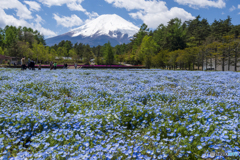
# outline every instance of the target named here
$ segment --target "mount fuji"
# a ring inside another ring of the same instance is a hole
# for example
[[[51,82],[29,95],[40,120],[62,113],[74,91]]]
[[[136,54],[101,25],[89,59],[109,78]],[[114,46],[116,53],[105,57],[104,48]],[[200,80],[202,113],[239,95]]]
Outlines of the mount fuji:
[[[79,27],[72,30],[71,31],[61,35],[47,39],[46,40],[46,44],[49,46],[53,46],[51,45],[57,44],[63,40],[68,40],[72,42],[72,44],[79,43],[88,44],[92,47],[93,46],[102,45],[108,42],[109,41],[110,42],[112,46],[117,46],[116,45],[125,43],[129,43],[131,38],[133,37],[133,35],[139,31],[139,27],[136,26],[130,22],[127,21],[121,17],[115,14],[109,15],[111,14],[106,14],[100,16],[93,20],[89,21],[83,25]]]

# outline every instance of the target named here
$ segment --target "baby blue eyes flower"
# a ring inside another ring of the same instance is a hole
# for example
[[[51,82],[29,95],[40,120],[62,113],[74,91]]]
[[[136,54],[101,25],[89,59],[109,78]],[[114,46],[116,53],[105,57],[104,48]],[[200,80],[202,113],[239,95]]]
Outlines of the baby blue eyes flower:
[[[146,112],[145,117],[148,117],[148,113],[147,114]]]
[[[205,159],[206,158],[208,158],[208,155],[206,154],[202,154],[202,156],[201,157]]]
[[[200,151],[203,147],[201,145],[198,145],[197,147]]]
[[[237,137],[237,135],[232,135],[232,139],[236,139]]]
[[[11,147],[11,145],[9,145],[5,148],[8,149],[12,148]]]
[[[198,134],[193,135],[196,137],[197,137],[200,135]]]
[[[89,143],[87,142],[85,142],[84,145],[85,147],[89,147]]]
[[[0,83],[1,88],[5,88],[4,92],[0,92],[0,127],[4,128],[0,132],[0,149],[2,153],[17,152],[15,159],[23,159],[23,155],[29,159],[55,159],[59,156],[65,159],[100,159],[104,157],[108,159],[127,159],[163,159],[171,156],[166,153],[175,152],[176,144],[180,144],[178,153],[173,156],[180,159],[199,156],[194,153],[196,149],[204,153],[211,149],[217,150],[222,149],[226,152],[230,150],[239,150],[237,140],[237,111],[238,99],[236,95],[237,85],[240,78],[239,74],[217,73],[174,72],[154,70],[131,71],[131,77],[126,76],[125,72],[119,71],[65,71],[58,70],[53,72],[41,70],[44,72],[35,72],[33,77],[27,81],[22,77],[33,75],[31,71],[23,73],[14,72],[4,84]],[[147,104],[143,106],[139,97],[148,98]],[[0,76],[10,74],[10,71],[0,72]],[[13,87],[12,89],[5,89],[6,84]],[[208,95],[214,90],[216,96]],[[202,158],[209,158],[209,155],[203,155]],[[175,82],[178,83],[179,88],[175,88]],[[70,94],[64,93],[69,88]],[[193,143],[197,148],[190,148]],[[232,83],[224,83],[229,81],[229,75]],[[34,154],[26,154],[26,150]],[[195,79],[199,80],[196,85]],[[141,83],[141,79],[146,80]]]

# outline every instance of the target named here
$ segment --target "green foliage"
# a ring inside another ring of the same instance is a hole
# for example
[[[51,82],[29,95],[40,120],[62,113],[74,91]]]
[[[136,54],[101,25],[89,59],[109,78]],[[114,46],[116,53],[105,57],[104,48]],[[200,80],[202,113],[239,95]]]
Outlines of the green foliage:
[[[85,64],[89,64],[89,61],[94,58],[96,64],[112,64],[120,62],[124,62],[136,65],[146,65],[147,68],[154,67],[177,69],[178,68],[191,70],[197,65],[198,69],[203,68],[204,61],[212,65],[212,60],[216,61],[214,68],[215,68],[220,64],[224,67],[227,61],[228,61],[230,65],[234,65],[237,71],[237,63],[240,57],[239,51],[240,25],[232,25],[230,16],[224,20],[216,20],[211,24],[208,23],[207,19],[197,16],[195,19],[183,22],[177,18],[171,19],[166,25],[162,24],[159,25],[156,30],[150,30],[146,24],[142,24],[138,32],[134,35],[129,44],[123,44],[113,47],[108,43],[104,44],[103,46],[91,47],[87,44],[77,43],[73,45],[70,40],[62,41],[60,43],[50,47],[45,47],[44,37],[39,32],[27,27],[19,27],[7,26],[3,29],[0,28],[0,46],[6,55],[17,57],[23,56],[32,58],[36,60],[47,61],[51,60],[54,61],[56,56],[59,57],[73,57],[74,61],[80,60],[85,62]]]
[[[0,55],[4,55],[4,52],[0,46]]]
[[[168,22],[168,27],[167,25],[166,31],[167,31],[165,36],[166,36],[164,40],[166,41],[166,47],[171,51],[177,50],[180,49],[184,49],[186,46],[186,40],[185,42],[187,31],[183,26],[181,20],[177,18],[176,18],[174,19],[173,19]]]
[[[147,35],[143,38],[141,46],[141,50],[140,48],[142,54],[144,55],[145,63],[146,67],[149,68],[150,68],[152,62],[151,58],[154,53],[156,49],[156,45],[158,44],[156,44],[151,36],[147,36]]]
[[[78,56],[75,50],[76,49],[71,49],[69,52],[69,56],[72,57],[73,60],[77,61],[78,60]]]
[[[89,45],[85,45],[87,46],[85,47],[83,56],[84,58],[84,62],[87,64],[89,64],[91,59],[94,58],[94,55],[92,51],[91,50],[90,46]]]
[[[106,45],[104,53],[106,64],[110,65],[114,63],[114,54],[110,43],[109,41]]]
[[[153,121],[156,116],[156,115],[153,111],[142,109],[138,109],[135,107],[129,110],[127,107],[123,107],[122,110],[122,112],[120,114],[120,122],[121,126],[125,126],[128,128],[126,129],[132,130],[141,128],[141,125],[144,125],[144,127],[148,127],[152,121]]]
[[[63,56],[67,55],[67,51],[65,47],[59,47],[57,51],[58,58],[59,57],[65,57]]]
[[[50,60],[53,61],[54,61],[56,56],[57,56],[57,53],[54,48],[51,48],[50,53]]]

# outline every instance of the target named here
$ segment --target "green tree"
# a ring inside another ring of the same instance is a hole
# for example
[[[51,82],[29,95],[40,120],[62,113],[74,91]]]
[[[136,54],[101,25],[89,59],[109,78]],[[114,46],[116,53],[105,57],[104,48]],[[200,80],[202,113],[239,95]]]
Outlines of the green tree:
[[[223,36],[225,36],[229,34],[233,26],[232,25],[230,16],[227,16],[229,17],[225,20],[221,20],[221,19],[218,21],[216,20],[212,23],[211,28],[211,32],[212,34],[216,39],[218,41],[222,40]]]
[[[58,57],[62,57],[66,56],[67,52],[66,48],[64,47],[58,47],[57,52]]]
[[[0,47],[2,47],[3,49],[5,41],[4,38],[4,31],[1,27],[0,30]]]
[[[167,27],[162,24],[160,24],[157,29],[153,32],[153,38],[154,40],[157,44],[157,52],[160,52],[158,51],[163,50],[167,48],[166,37],[166,32],[167,34],[166,28]]]
[[[39,61],[41,61],[39,62],[46,60],[45,58],[46,52],[45,46],[41,43],[39,44],[37,44],[36,40],[33,45],[33,51],[34,55],[33,53],[33,59],[36,59],[37,64]]]
[[[73,47],[72,43],[71,42],[71,41],[66,40],[64,45],[62,46],[66,48],[66,55],[64,56],[69,57],[69,55],[70,57],[69,52]]]
[[[210,64],[211,68],[213,68],[212,64],[212,60],[214,60],[214,64],[215,64],[214,66],[215,72],[218,65],[218,61],[220,54],[218,51],[220,44],[220,43],[215,41],[215,42],[212,43],[206,46],[209,50],[210,57],[209,55],[210,60]]]
[[[90,60],[94,57],[93,51],[92,53],[91,48],[88,44],[85,46],[83,57],[84,57],[84,60],[85,64],[90,64]]]
[[[174,50],[176,51],[169,52],[168,55],[168,64],[175,70],[177,66],[176,67],[177,63],[176,65],[177,60],[176,62],[178,55],[178,54],[180,50]]]
[[[0,46],[0,55],[4,55],[4,51]]]
[[[234,58],[234,71],[237,71],[237,65],[240,60],[239,61],[240,54],[239,49],[240,43],[240,39],[235,39],[232,43],[233,52]]]
[[[21,57],[26,56],[24,57],[29,58],[28,55],[29,43],[27,42],[22,41],[18,41],[17,46],[18,44],[19,52],[18,56]]]
[[[107,65],[112,65],[114,62],[114,55],[110,42],[108,42],[105,49],[105,60]]]
[[[199,14],[196,18],[196,19],[185,22],[188,24],[187,33],[188,41],[188,45],[189,47],[194,46],[200,46],[206,39],[210,34],[211,32],[210,26],[207,20],[208,19],[202,19],[200,22],[200,16]]]
[[[76,61],[78,60],[78,55],[76,53],[75,49],[73,47],[69,52],[69,56],[72,57],[73,60]]]
[[[13,43],[15,43],[17,40],[17,31],[16,27],[10,26],[11,27],[7,26],[5,28],[5,44],[8,49]]]
[[[96,59],[95,61],[98,65],[101,64],[101,59],[103,55],[102,51],[101,50],[101,46],[99,45],[97,46],[95,51],[96,51],[95,55]]]
[[[155,41],[153,40],[152,36],[149,36],[147,35],[143,38],[141,46],[141,49],[140,49],[142,53],[144,56],[145,64],[148,69],[150,69],[152,61],[152,55],[153,57],[155,50],[156,52],[156,47],[157,45]]]
[[[50,59],[51,61],[55,61],[55,59],[57,55],[57,53],[54,48],[51,48],[50,53]]]
[[[79,56],[82,61],[84,50],[84,45],[81,43],[77,44],[79,43],[75,43],[73,48],[75,49],[76,53],[78,56],[78,58]]]
[[[182,23],[180,19],[176,18],[171,20],[170,20],[166,29],[166,38],[165,36],[166,49],[168,49],[170,51],[179,50],[177,49],[182,49],[186,48],[186,35],[187,31],[182,25]]]
[[[169,54],[168,50],[161,50],[157,55],[153,56],[153,60],[155,68],[156,67],[165,68],[167,64],[168,60],[168,52]]]

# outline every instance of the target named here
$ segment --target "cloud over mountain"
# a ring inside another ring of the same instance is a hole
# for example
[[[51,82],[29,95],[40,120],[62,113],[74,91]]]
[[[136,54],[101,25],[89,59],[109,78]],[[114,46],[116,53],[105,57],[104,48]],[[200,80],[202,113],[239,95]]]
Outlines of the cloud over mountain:
[[[65,40],[69,40],[73,43],[79,42],[80,43],[88,44],[92,46],[102,45],[110,41],[113,46],[117,45],[118,44],[126,43],[130,42],[130,38],[136,33],[138,32],[139,28],[121,17],[115,14],[109,15],[111,14],[105,14],[107,15],[102,15],[95,19],[91,20],[90,20],[85,24],[66,33],[46,40],[47,45],[51,45],[58,44],[60,41]]]
[[[189,7],[196,8],[214,7],[217,8],[224,8],[226,6],[226,2],[225,4],[224,0],[173,0],[176,2],[182,5],[188,5]]]
[[[132,1],[126,0],[104,0],[107,2],[118,8],[124,8],[130,11],[134,10],[138,10],[139,11],[129,13],[130,16],[136,19],[140,19],[145,23],[151,28],[156,28],[161,23],[166,25],[169,20],[170,22],[170,19],[177,18],[176,17],[181,19],[183,21],[187,20],[194,19],[194,16],[190,13],[181,8],[176,7],[172,7],[170,10],[166,5],[166,2],[162,1],[158,1],[154,0],[155,1],[135,0],[130,0]]]

